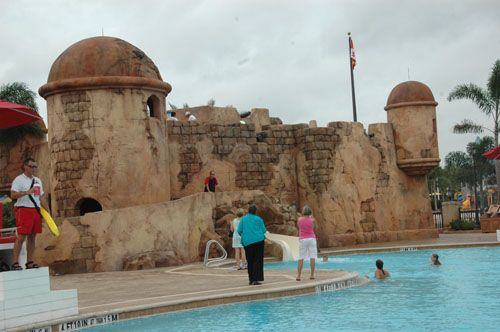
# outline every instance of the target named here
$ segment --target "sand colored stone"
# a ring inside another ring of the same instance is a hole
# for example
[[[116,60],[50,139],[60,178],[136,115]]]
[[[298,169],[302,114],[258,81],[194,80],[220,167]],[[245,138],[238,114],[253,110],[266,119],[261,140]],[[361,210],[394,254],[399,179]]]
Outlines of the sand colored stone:
[[[425,174],[439,163],[436,124],[436,103],[430,89],[421,82],[405,82],[395,87],[388,99],[386,107],[388,123],[371,124],[366,130],[361,123],[331,122],[324,128],[314,123],[284,124],[264,108],[252,109],[248,117],[241,118],[236,108],[203,106],[177,110],[179,119],[189,110],[199,121],[166,121],[166,98],[172,87],[162,79],[152,60],[136,47],[116,38],[97,37],[81,41],[69,47],[53,64],[47,84],[40,88],[40,93],[47,101],[49,124],[48,142],[31,142],[29,138],[0,150],[2,189],[9,186],[23,157],[32,154],[39,156],[39,174],[45,182],[47,194],[51,196],[52,214],[64,232],[58,240],[44,234],[39,241],[39,260],[62,272],[109,271],[150,267],[156,264],[180,264],[199,260],[209,239],[219,240],[230,253],[231,241],[227,236],[227,226],[237,209],[256,203],[269,231],[296,236],[298,214],[305,204],[311,206],[318,225],[318,242],[322,248],[388,241],[434,238],[439,235],[434,227]],[[219,182],[217,194],[202,194],[205,179],[213,169]],[[88,202],[95,203],[94,210],[83,209]],[[267,246],[266,253],[277,249]]]

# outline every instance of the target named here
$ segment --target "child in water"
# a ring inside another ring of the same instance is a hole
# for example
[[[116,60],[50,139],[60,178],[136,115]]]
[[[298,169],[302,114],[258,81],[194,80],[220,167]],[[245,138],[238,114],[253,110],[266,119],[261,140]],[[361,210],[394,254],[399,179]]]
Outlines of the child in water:
[[[436,254],[432,254],[431,257],[431,261],[430,265],[441,265],[440,261],[439,260],[439,256]]]

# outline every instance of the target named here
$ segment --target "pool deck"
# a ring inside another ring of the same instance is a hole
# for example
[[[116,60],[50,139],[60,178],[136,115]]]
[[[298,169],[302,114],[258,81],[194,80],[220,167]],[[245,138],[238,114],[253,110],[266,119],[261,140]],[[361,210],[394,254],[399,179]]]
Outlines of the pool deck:
[[[265,280],[262,285],[254,286],[248,285],[247,271],[238,271],[232,268],[233,260],[228,259],[221,265],[204,269],[201,262],[183,266],[147,270],[64,275],[50,277],[51,290],[78,289],[79,314],[62,320],[46,322],[20,328],[10,331],[22,331],[51,326],[52,331],[59,331],[62,323],[66,329],[83,320],[118,314],[120,320],[182,310],[232,303],[302,295],[335,290],[363,284],[367,282],[355,272],[332,270],[317,270],[315,280],[309,280],[309,269],[303,270],[301,282],[296,281],[296,269],[276,270],[265,270]],[[355,246],[322,249],[320,255],[335,255],[369,253],[385,251],[440,249],[460,247],[500,246],[495,233],[486,234],[477,232],[443,234],[437,239],[364,244]]]

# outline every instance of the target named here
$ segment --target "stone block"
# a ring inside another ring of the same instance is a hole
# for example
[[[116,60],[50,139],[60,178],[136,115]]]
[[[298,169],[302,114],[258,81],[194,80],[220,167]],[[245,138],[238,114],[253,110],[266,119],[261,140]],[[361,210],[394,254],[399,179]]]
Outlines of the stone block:
[[[95,272],[95,264],[96,266],[95,260],[92,260],[88,259],[85,261],[86,265],[86,271],[87,273],[91,273]]]
[[[322,160],[312,160],[312,167],[315,169],[323,168],[327,168],[328,164],[328,160],[324,159],[320,159]]]
[[[76,247],[78,248],[73,248],[72,253],[72,257],[74,260],[83,259],[93,259],[93,252],[92,248],[80,248]]]
[[[327,159],[329,156],[329,151],[328,151],[314,150],[316,151],[312,151],[311,158],[314,159]]]
[[[260,153],[264,154],[268,152],[268,145],[265,143],[258,143],[258,153]]]
[[[268,144],[273,145],[277,143],[277,139],[273,137],[266,137],[264,140],[264,142]]]
[[[247,166],[247,170],[250,172],[255,172],[259,170],[258,165],[257,163],[248,163]]]
[[[192,163],[194,164],[190,164],[190,168],[191,172],[198,173],[200,170],[200,165],[197,163]]]
[[[91,248],[95,246],[96,242],[94,237],[90,236],[85,236],[81,238],[81,247],[84,248]]]
[[[91,104],[88,102],[81,102],[78,104],[78,108],[84,118],[88,118],[90,108]]]
[[[191,133],[191,128],[189,127],[182,127],[181,130],[181,134],[184,135],[190,135]]]
[[[290,137],[288,138],[286,138],[285,143],[285,144],[290,145],[294,145],[295,143],[295,139]]]
[[[257,139],[255,137],[251,137],[247,140],[247,144],[252,145],[257,144]]]
[[[223,138],[222,139],[222,144],[225,145],[232,145],[236,144],[236,140],[234,138],[230,137],[225,137]],[[228,129],[227,127],[226,129]],[[231,129],[230,127],[229,129]]]
[[[74,149],[76,150],[71,150],[70,152],[70,156],[72,161],[76,161],[80,160],[79,150]]]

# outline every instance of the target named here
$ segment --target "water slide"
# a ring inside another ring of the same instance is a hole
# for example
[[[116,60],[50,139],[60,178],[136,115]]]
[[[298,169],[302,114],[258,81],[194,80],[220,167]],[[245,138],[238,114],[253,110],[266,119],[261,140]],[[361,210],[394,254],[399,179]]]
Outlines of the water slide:
[[[267,232],[265,235],[267,239],[276,243],[280,245],[282,249],[283,253],[283,261],[291,261],[298,260],[299,252],[299,238],[297,237],[278,234]]]

